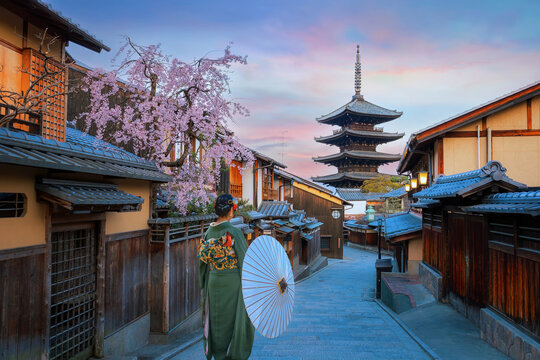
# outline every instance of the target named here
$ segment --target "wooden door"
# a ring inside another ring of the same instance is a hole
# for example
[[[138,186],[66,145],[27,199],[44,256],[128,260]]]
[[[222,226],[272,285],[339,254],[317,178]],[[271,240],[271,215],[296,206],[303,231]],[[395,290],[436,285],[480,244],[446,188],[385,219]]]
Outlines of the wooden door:
[[[95,223],[88,222],[54,226],[51,235],[51,283],[49,357],[51,359],[86,359],[92,356],[96,332],[96,327],[97,235]]]

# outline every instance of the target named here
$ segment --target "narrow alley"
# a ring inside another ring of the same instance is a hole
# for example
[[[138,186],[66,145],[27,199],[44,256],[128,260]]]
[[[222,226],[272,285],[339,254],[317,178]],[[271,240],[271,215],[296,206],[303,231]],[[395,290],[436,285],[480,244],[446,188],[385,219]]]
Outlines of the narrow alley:
[[[330,260],[327,267],[313,276],[297,284],[296,293],[295,314],[285,334],[275,339],[267,339],[257,334],[254,345],[251,359],[273,359],[277,358],[298,359],[430,359],[423,350],[373,299],[375,295],[375,254],[348,247],[344,247],[344,260]],[[174,357],[175,360],[195,360],[204,359],[202,343],[199,342]]]

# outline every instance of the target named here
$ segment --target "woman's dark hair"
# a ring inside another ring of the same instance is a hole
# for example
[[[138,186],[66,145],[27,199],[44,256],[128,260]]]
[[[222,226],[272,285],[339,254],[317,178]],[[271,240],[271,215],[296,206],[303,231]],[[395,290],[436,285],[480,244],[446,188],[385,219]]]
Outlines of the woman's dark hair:
[[[235,203],[234,204],[234,199],[230,194],[226,193],[219,196],[218,197],[215,202],[214,206],[216,214],[220,217],[224,216],[234,207]]]

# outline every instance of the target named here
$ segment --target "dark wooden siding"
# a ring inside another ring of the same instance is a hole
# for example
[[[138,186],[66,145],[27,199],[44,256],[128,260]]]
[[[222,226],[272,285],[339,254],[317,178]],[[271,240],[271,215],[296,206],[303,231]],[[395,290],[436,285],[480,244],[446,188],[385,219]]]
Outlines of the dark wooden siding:
[[[540,223],[529,217],[493,217],[489,218],[489,305],[503,313],[538,336],[540,335]]]
[[[308,241],[307,242],[307,264],[310,264],[320,256],[320,230],[317,230],[310,235],[312,235],[312,239]]]
[[[44,316],[48,316],[45,306],[45,289],[44,282],[45,260],[45,245],[34,246],[0,251],[0,359],[38,359],[47,350],[43,347],[46,334],[46,320]]]
[[[466,246],[465,214],[461,213],[450,213],[448,217],[448,229],[449,249],[448,258],[450,267],[449,284],[449,290],[462,297],[465,297],[466,293],[466,268],[465,264]]]
[[[437,229],[431,229],[424,227],[422,232],[423,240],[423,261],[431,267],[441,273],[443,271],[445,264],[444,258],[443,241],[442,232]]]
[[[106,267],[105,290],[105,337],[127,324],[148,312],[149,270],[149,230],[138,231],[115,234],[106,236]]]
[[[174,327],[199,308],[201,302],[199,286],[198,269],[198,261],[197,252],[200,239],[196,238],[177,242],[170,244],[170,279],[169,302],[169,321],[170,327]]]
[[[343,225],[344,217],[343,204],[342,206],[295,187],[293,190],[293,198],[286,200],[293,204],[293,209],[301,209],[305,210],[308,217],[315,217],[320,221],[324,223],[321,227],[321,236],[327,235],[331,236],[329,243],[329,249],[325,250],[321,248],[322,255],[334,258],[343,258]],[[342,215],[338,219],[334,219],[331,214],[333,209],[338,209]]]

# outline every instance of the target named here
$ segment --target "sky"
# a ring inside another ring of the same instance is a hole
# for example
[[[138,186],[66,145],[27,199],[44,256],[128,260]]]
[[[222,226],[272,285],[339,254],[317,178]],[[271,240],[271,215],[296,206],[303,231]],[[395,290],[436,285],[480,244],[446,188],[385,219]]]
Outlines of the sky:
[[[314,137],[329,135],[336,127],[319,124],[315,119],[336,109],[350,101],[354,91],[354,69],[356,45],[360,46],[362,69],[362,94],[366,100],[386,108],[403,112],[402,117],[382,125],[387,132],[405,132],[401,140],[379,146],[378,151],[397,154],[402,152],[411,133],[531,83],[540,79],[540,1],[426,1],[422,0],[358,1],[279,1],[203,1],[49,0],[51,6],[110,47],[112,52],[95,53],[73,43],[67,50],[77,59],[93,67],[111,69],[111,61],[127,34],[138,44],[160,44],[165,52],[184,61],[221,55],[227,45],[232,44],[233,53],[247,56],[248,64],[232,67],[230,97],[250,109],[250,116],[235,118],[230,127],[244,144],[286,164],[287,170],[305,178],[335,173],[337,168],[313,162],[312,157],[336,153],[339,148],[314,142]],[[396,163],[380,167],[380,172],[395,173]]]

